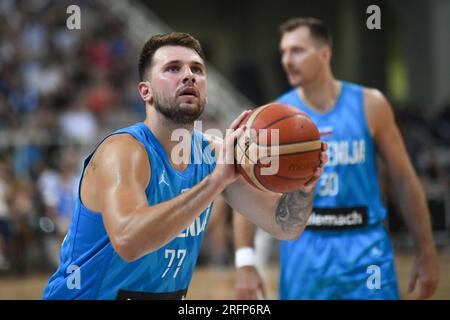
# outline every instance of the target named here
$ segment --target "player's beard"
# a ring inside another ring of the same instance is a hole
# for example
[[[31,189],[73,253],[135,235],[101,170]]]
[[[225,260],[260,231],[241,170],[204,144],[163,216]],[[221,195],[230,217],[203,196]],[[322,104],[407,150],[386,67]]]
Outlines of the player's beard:
[[[198,102],[194,104],[187,105],[186,103],[176,101],[178,96],[170,97],[165,97],[154,92],[154,99],[153,104],[156,110],[174,123],[182,125],[188,124],[192,123],[199,118],[203,111],[206,103],[206,99],[198,97]]]

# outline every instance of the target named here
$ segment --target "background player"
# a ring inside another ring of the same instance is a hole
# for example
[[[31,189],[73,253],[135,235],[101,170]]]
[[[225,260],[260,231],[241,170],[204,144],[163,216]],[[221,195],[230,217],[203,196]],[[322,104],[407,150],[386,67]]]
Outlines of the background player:
[[[435,292],[438,282],[437,258],[432,236],[429,214],[424,194],[407,154],[390,105],[382,93],[377,90],[335,79],[330,67],[332,41],[330,33],[321,21],[311,18],[293,18],[279,26],[282,36],[280,46],[283,67],[290,83],[295,88],[278,98],[278,102],[294,105],[309,115],[319,128],[323,140],[329,144],[329,161],[317,186],[313,212],[309,220],[307,230],[295,241],[281,241],[280,254],[280,281],[279,293],[281,299],[399,299],[392,247],[383,223],[387,213],[381,202],[376,165],[376,153],[380,154],[385,163],[398,198],[403,218],[414,237],[417,253],[410,275],[409,291],[413,291],[418,281],[420,288],[419,298],[428,298]],[[264,292],[264,285],[257,271],[247,256],[247,264],[237,261],[237,297],[243,299],[256,299],[258,291]],[[255,225],[235,214],[235,244],[238,249],[237,260],[243,255],[253,255],[247,247],[252,247]],[[379,274],[379,284],[368,285],[368,279],[372,272]]]

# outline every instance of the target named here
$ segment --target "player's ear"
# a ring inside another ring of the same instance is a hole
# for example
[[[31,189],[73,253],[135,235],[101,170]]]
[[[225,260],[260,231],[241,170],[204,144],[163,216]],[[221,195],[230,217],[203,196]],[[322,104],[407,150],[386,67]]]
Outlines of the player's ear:
[[[332,54],[331,47],[327,45],[326,45],[321,48],[321,55],[324,60],[325,61],[329,63],[331,60]]]
[[[151,105],[153,101],[153,98],[151,86],[149,81],[142,81],[138,83],[138,90],[141,97],[145,102],[149,102]]]

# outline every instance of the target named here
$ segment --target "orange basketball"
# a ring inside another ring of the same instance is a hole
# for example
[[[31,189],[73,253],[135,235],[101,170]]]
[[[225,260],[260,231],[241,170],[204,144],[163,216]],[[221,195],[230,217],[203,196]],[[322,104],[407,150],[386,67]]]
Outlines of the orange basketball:
[[[297,108],[288,105],[276,103],[272,103],[257,108],[244,118],[240,125],[246,124],[247,128],[238,140],[235,149],[235,157],[239,171],[248,183],[264,191],[269,191],[283,193],[297,190],[310,180],[316,167],[320,164],[321,141],[319,132],[316,126],[308,116]]]

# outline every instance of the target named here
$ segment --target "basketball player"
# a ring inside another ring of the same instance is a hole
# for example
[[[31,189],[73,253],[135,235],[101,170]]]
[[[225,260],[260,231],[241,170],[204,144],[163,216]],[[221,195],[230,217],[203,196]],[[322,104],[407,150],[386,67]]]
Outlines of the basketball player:
[[[409,291],[413,291],[417,283],[421,288],[417,298],[428,298],[435,292],[438,282],[437,258],[432,236],[429,214],[424,193],[408,157],[390,105],[380,91],[335,79],[330,68],[332,40],[328,30],[321,21],[311,18],[292,18],[280,26],[282,36],[280,46],[283,67],[290,83],[295,88],[278,98],[278,102],[295,106],[309,115],[319,128],[323,140],[327,142],[329,160],[316,187],[312,214],[302,235],[296,240],[281,241],[279,295],[280,299],[399,299],[399,293],[394,265],[393,249],[383,224],[386,217],[386,210],[381,203],[376,164],[376,153],[380,154],[386,165],[398,197],[403,217],[414,237],[417,253],[410,275]],[[244,218],[235,215],[235,240],[238,250],[236,254],[238,271],[236,288],[238,299],[254,299],[264,292],[264,283],[253,265],[252,248],[255,226]]]
[[[214,198],[220,194],[236,209],[277,238],[292,239],[298,236],[305,226],[296,224],[299,218],[307,219],[311,210],[313,189],[323,169],[318,167],[310,184],[299,191],[284,195],[259,192],[240,179],[233,163],[235,139],[244,131],[237,126],[247,112],[240,115],[230,126],[233,132],[222,141],[215,141],[193,130],[193,123],[201,114],[206,103],[206,73],[201,44],[189,34],[171,33],[152,37],[143,47],[139,62],[140,81],[138,88],[146,107],[146,120],[112,133],[87,157],[79,187],[79,196],[68,233],[62,245],[60,265],[44,290],[44,299],[180,299],[185,297],[195,266],[204,230],[208,221]],[[174,129],[185,129],[188,133],[187,161],[180,162],[172,156],[172,148],[179,143],[170,137]],[[292,206],[305,208],[291,216]],[[320,157],[324,163],[327,157],[324,151]]]

